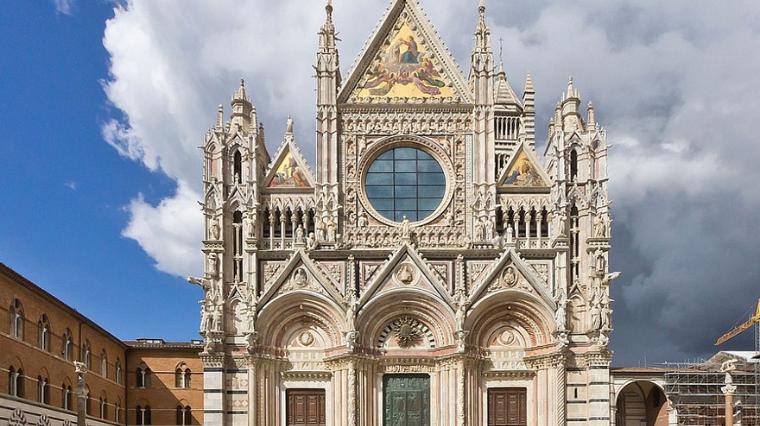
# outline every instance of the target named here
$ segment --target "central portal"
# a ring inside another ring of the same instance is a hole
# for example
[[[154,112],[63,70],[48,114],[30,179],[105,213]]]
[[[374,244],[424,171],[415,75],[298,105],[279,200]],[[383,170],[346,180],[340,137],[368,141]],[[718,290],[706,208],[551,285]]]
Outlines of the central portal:
[[[430,426],[430,378],[426,375],[385,375],[383,380],[384,398],[384,411],[383,422],[384,426]]]

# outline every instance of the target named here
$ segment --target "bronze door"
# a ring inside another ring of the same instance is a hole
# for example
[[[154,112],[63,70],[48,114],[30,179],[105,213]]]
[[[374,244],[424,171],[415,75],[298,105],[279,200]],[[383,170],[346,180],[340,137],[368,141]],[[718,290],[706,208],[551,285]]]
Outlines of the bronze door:
[[[296,390],[287,390],[287,426],[326,426],[325,413],[325,391],[318,389],[310,389]]]
[[[488,390],[488,426],[527,426],[526,414],[527,410],[527,393],[525,388],[496,388]]]
[[[416,375],[385,375],[384,380],[384,409],[383,422],[384,426],[430,426],[430,380],[428,376]]]

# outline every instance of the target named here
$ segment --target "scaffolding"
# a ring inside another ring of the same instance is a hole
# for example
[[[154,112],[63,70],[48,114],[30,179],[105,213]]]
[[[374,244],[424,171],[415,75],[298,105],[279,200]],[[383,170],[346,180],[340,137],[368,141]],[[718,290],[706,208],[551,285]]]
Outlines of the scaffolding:
[[[665,364],[669,371],[665,374],[666,386],[666,393],[676,411],[679,425],[703,425],[716,426],[725,424],[725,397],[721,389],[725,386],[725,373],[720,371],[720,364],[708,361],[699,363],[671,363]],[[745,362],[739,362],[736,370],[731,372],[736,391],[734,392],[735,412],[739,413],[735,418],[735,423],[744,426],[760,426],[760,360],[750,358]]]

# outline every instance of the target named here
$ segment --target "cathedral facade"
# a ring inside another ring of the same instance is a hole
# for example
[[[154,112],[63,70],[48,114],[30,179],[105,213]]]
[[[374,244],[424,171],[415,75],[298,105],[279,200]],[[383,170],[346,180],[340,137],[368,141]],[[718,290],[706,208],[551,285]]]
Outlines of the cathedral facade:
[[[201,327],[205,425],[364,425],[609,425],[612,420],[609,336],[612,329],[609,284],[617,275],[608,271],[611,225],[608,193],[606,133],[595,120],[592,105],[583,106],[571,79],[548,123],[548,140],[543,154],[535,151],[535,90],[528,74],[519,97],[495,60],[483,3],[480,7],[469,74],[465,77],[416,0],[394,0],[346,78],[342,78],[330,3],[316,54],[316,168],[312,171],[298,148],[290,119],[278,151],[269,155],[263,130],[243,82],[233,97],[228,122],[220,105],[215,126],[207,133],[203,149],[204,276],[189,280],[203,288]]]

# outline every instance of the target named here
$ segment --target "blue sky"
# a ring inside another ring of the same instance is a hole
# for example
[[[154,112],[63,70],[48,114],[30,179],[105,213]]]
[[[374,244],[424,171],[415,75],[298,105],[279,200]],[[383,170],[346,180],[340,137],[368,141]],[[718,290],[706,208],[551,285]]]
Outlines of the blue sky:
[[[295,117],[297,140],[309,160],[313,160],[314,104],[313,62],[318,29],[324,19],[323,2],[302,0],[267,1],[261,0],[128,0],[119,8],[114,0],[8,0],[0,2],[0,187],[0,260],[125,340],[142,336],[187,340],[197,337],[199,291],[180,278],[200,270],[199,246],[201,223],[196,202],[200,187],[200,162],[198,148],[219,104],[227,104],[241,77],[246,79],[273,153],[281,140],[287,116]],[[487,13],[494,40],[503,39],[505,70],[516,93],[521,93],[525,73],[531,70],[537,89],[538,151],[542,152],[547,120],[572,73],[584,101],[593,100],[599,122],[608,130],[614,241],[610,266],[623,274],[613,285],[615,331],[611,342],[618,364],[699,358],[711,354],[713,339],[743,318],[760,295],[760,246],[757,241],[760,194],[754,182],[760,181],[760,151],[755,122],[760,113],[760,56],[747,54],[760,45],[760,2],[741,0],[724,3],[705,0],[638,1],[489,0]],[[335,0],[335,18],[344,77],[387,5],[388,0]],[[466,74],[478,1],[419,0]],[[752,333],[746,333],[726,348],[750,348]]]
[[[113,4],[103,1],[89,1],[76,6],[70,15],[57,12],[51,1],[0,1],[0,62],[0,92],[3,100],[0,104],[0,187],[4,201],[0,206],[0,260],[86,315],[119,337],[132,338],[148,335],[174,339],[197,338],[197,300],[201,294],[181,279],[155,270],[152,261],[135,241],[122,237],[121,232],[130,217],[125,205],[139,192],[150,203],[172,194],[175,184],[162,173],[150,172],[139,164],[125,159],[102,140],[101,125],[119,111],[110,106],[101,83],[108,77],[109,57],[102,42],[106,19],[113,17]]]

